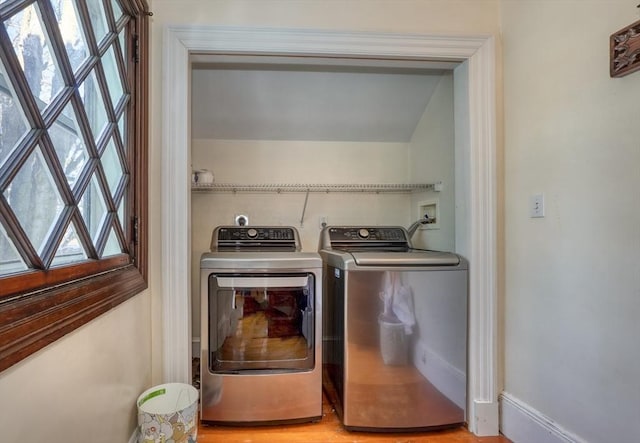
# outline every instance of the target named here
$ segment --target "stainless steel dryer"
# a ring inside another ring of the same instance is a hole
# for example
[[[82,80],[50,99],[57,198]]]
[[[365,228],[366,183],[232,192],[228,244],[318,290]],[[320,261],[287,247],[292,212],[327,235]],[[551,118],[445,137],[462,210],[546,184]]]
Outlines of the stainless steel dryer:
[[[323,310],[323,344],[324,388],[346,429],[386,432],[425,430],[460,425],[466,421],[467,321],[468,266],[465,259],[453,253],[413,249],[407,230],[401,227],[362,226],[358,227],[325,227],[321,233],[319,249],[324,265]]]
[[[212,237],[211,252],[203,254],[201,260],[201,418],[203,422],[234,424],[269,424],[320,420],[322,415],[321,348],[321,299],[322,263],[318,254],[301,252],[298,233],[294,227],[222,226],[215,229]]]

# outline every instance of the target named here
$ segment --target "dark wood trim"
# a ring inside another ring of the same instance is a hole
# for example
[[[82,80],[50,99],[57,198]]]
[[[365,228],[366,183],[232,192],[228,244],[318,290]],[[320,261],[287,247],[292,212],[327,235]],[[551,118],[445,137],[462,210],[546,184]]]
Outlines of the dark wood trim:
[[[53,269],[46,271],[35,270],[27,273],[22,273],[5,277],[1,280],[2,284],[0,288],[0,304],[4,300],[18,297],[28,297],[30,293],[42,288],[54,286],[95,274],[108,271],[108,270],[125,266],[130,264],[130,257],[124,253],[116,256],[100,260],[93,260]]]
[[[134,265],[106,273],[91,278],[75,282],[11,302],[0,305],[0,372],[20,361],[77,328],[85,324],[123,302],[146,288],[146,283]]]
[[[613,78],[622,77],[640,70],[640,21],[636,21],[630,25],[614,33],[610,37],[610,76]]]
[[[138,71],[135,75],[134,102],[133,112],[136,120],[135,124],[138,129],[135,134],[136,139],[134,144],[137,153],[133,157],[135,162],[134,169],[135,173],[134,178],[135,182],[134,187],[135,192],[133,214],[139,222],[131,224],[136,232],[129,236],[135,240],[133,248],[135,264],[146,282],[148,277],[148,179],[149,109],[149,55],[150,51],[149,38],[149,14],[146,0],[137,0],[138,6],[136,21],[137,32],[139,40],[139,60],[136,65]]]

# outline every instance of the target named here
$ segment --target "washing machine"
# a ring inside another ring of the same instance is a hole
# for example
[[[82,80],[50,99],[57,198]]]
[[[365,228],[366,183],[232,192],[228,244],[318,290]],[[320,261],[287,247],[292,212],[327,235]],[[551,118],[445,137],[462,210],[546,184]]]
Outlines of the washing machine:
[[[404,227],[388,226],[328,226],[321,231],[318,254],[322,257],[324,278],[323,291],[323,353],[324,388],[345,429],[381,432],[409,432],[459,426],[466,422],[468,263],[456,253],[414,249],[408,232]]]
[[[302,252],[298,232],[294,227],[253,226],[219,226],[212,233],[211,251],[202,255],[200,263],[201,277],[201,354],[200,365],[201,387],[201,422],[237,425],[271,424],[316,421],[322,417],[321,317],[322,313],[321,285],[322,281],[322,262],[317,252]]]

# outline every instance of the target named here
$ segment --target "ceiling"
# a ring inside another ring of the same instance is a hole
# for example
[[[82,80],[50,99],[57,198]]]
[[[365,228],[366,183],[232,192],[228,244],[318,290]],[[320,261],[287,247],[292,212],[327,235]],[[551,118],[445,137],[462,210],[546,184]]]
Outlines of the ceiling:
[[[357,60],[326,60],[284,57],[258,58],[239,57],[222,59],[205,55],[192,58],[192,139],[257,140],[298,140],[376,142],[409,142],[416,127],[441,77],[455,66],[449,63]]]

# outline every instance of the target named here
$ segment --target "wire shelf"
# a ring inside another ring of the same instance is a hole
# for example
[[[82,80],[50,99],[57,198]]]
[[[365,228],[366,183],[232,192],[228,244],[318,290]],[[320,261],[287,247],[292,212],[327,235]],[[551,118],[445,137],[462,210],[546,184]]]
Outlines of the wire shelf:
[[[338,192],[367,193],[409,193],[413,191],[421,191],[434,190],[434,184],[243,184],[221,183],[216,183],[204,186],[200,185],[192,185],[192,191],[197,192],[271,192],[279,193],[290,192],[321,192],[325,193]]]

